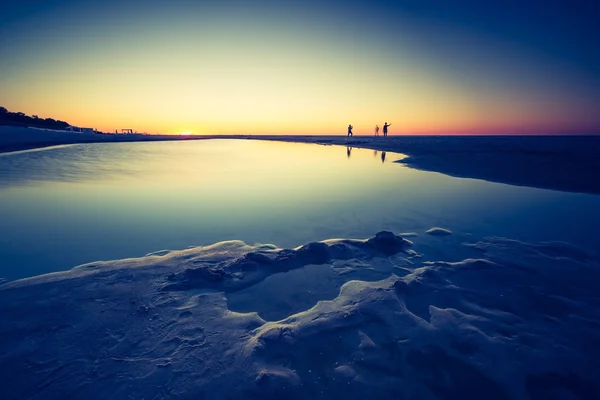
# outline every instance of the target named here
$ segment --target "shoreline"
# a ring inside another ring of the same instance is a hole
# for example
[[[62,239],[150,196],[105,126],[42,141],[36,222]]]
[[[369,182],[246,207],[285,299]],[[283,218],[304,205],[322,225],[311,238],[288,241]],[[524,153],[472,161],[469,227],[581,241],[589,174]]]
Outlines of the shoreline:
[[[478,234],[463,224],[437,223],[396,235],[397,229],[374,231],[368,238],[355,239],[350,229],[340,238],[315,241],[314,230],[310,239],[288,247],[235,240],[238,231],[225,240],[191,246],[163,247],[144,255],[80,264],[73,268],[0,283],[0,361],[3,398],[62,398],[89,392],[92,398],[133,397],[286,398],[334,397],[345,398],[388,398],[406,394],[415,398],[456,397],[485,397],[494,392],[501,398],[564,396],[598,399],[600,392],[594,373],[599,370],[600,350],[591,344],[600,342],[596,288],[600,279],[600,264],[596,253],[583,249],[576,240],[559,241],[506,236]],[[463,167],[472,175],[486,171],[497,173],[517,172],[531,180],[543,178],[528,175],[528,164],[550,160],[570,172],[585,167],[597,150],[587,142],[567,141],[571,147],[532,139],[492,140],[491,152],[486,138],[464,139],[399,137],[381,138],[240,136],[232,137],[203,137],[198,139],[268,140],[377,149],[411,155],[406,165],[432,166],[447,171]],[[562,214],[590,225],[590,212],[575,206]],[[84,240],[102,248],[88,222],[82,221]],[[456,222],[465,215],[443,209],[445,192],[435,192],[444,213]],[[422,213],[393,201],[390,209],[424,218]],[[550,212],[543,216],[562,229],[576,229]],[[279,220],[276,229],[297,230],[299,225]],[[552,177],[551,173],[543,163],[533,172]],[[373,210],[369,207],[342,211],[348,215]],[[342,148],[333,148],[332,158],[345,158]],[[560,165],[576,155],[580,164]],[[534,224],[538,234],[548,227]],[[60,155],[39,154],[43,157],[60,159]],[[409,191],[410,187],[397,186],[398,192]],[[73,149],[72,157],[87,148]],[[313,153],[301,160],[310,164]],[[430,383],[441,376],[444,384]],[[411,219],[399,219],[398,228]],[[29,160],[15,155],[17,163]],[[249,223],[238,219],[235,226]],[[369,215],[378,224],[386,223]],[[593,169],[585,177],[594,178]],[[53,144],[58,147],[76,144]]]
[[[391,136],[387,137],[359,136],[349,138],[345,136],[275,135],[206,135],[188,136],[162,135],[60,134],[54,132],[16,128],[13,135],[8,135],[0,129],[0,155],[55,146],[73,144],[204,140],[215,139],[246,140],[262,140],[286,142],[344,146],[399,153],[407,155],[400,163],[415,169],[440,173],[455,177],[477,179],[512,185],[579,193],[600,194],[600,184],[594,171],[600,171],[600,136]],[[24,135],[25,140],[19,141],[19,135],[25,132],[30,136]]]
[[[41,150],[50,147],[79,144],[106,143],[118,143],[141,142],[169,141],[186,140],[211,139],[203,137],[193,138],[180,137],[171,138],[166,135],[155,136],[145,135],[120,136],[105,134],[93,134],[99,136],[98,138],[82,138],[79,140],[39,141],[23,143],[17,143],[5,145],[0,144],[0,155],[31,150]]]

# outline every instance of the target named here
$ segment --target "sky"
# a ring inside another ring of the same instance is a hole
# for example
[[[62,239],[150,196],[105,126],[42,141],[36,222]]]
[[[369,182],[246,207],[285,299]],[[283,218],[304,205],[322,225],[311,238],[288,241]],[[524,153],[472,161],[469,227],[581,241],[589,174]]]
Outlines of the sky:
[[[411,0],[354,2],[350,1],[223,1],[5,0],[0,9],[0,107],[67,121],[73,125],[95,128],[109,133],[128,127],[138,132],[182,134],[345,134],[348,123],[353,125],[355,134],[372,134],[376,124],[392,123],[389,134],[600,134],[600,23],[600,3],[589,1],[445,1]]]

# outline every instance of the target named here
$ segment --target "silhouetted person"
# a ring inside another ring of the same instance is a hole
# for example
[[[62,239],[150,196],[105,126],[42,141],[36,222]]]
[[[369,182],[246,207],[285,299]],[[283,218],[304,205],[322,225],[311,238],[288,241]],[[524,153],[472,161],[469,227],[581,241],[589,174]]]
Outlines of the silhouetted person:
[[[347,157],[350,158],[352,149],[352,147],[347,146]]]
[[[376,157],[378,152],[377,150],[374,150],[374,157]]]
[[[385,161],[386,156],[386,152],[384,151],[382,151],[381,158],[383,164]]]
[[[388,127],[392,125],[390,123],[389,125],[386,121],[383,127],[383,136],[386,137],[388,136]]]
[[[379,127],[380,126],[376,125],[375,130],[375,136],[379,136]]]
[[[350,124],[348,127],[348,132],[347,137],[349,137],[353,136],[352,130],[353,128],[354,127]]]

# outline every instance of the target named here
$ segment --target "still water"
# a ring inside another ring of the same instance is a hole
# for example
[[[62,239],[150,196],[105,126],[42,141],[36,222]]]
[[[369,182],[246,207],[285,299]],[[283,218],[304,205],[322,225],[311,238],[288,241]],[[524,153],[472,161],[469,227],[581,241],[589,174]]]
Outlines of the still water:
[[[430,258],[442,257],[446,260],[460,257],[459,245],[487,236],[500,236],[533,241],[562,240],[595,251],[600,248],[597,228],[600,224],[600,196],[559,192],[450,177],[441,174],[410,169],[397,162],[404,155],[345,147],[244,140],[203,140],[179,142],[84,144],[0,156],[0,277],[9,280],[67,269],[88,262],[140,256],[163,249],[178,249],[239,238],[248,243],[272,243],[282,247],[293,247],[312,241],[334,238],[366,238],[381,230],[418,233],[410,239]],[[446,238],[432,237],[423,232],[434,226],[447,228],[455,232]],[[457,245],[451,253],[444,254],[440,242]]]

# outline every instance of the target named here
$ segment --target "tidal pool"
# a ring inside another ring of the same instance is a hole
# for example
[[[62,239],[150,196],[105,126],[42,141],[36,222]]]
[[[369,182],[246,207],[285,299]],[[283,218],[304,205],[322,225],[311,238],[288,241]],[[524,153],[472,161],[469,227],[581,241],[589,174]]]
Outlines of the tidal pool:
[[[597,229],[600,224],[600,196],[552,191],[457,178],[408,168],[397,162],[403,155],[355,148],[249,140],[202,140],[178,142],[84,144],[0,156],[0,277],[10,280],[67,269],[88,262],[141,256],[162,249],[179,249],[234,239],[251,243],[271,243],[281,247],[294,247],[305,243],[332,238],[364,238],[382,230],[417,233],[412,239],[430,258],[461,259],[460,251],[445,255],[439,241],[470,242],[489,235],[531,241],[563,240],[593,251],[600,247]],[[450,229],[454,234],[444,237],[432,237],[424,232],[434,226]]]

